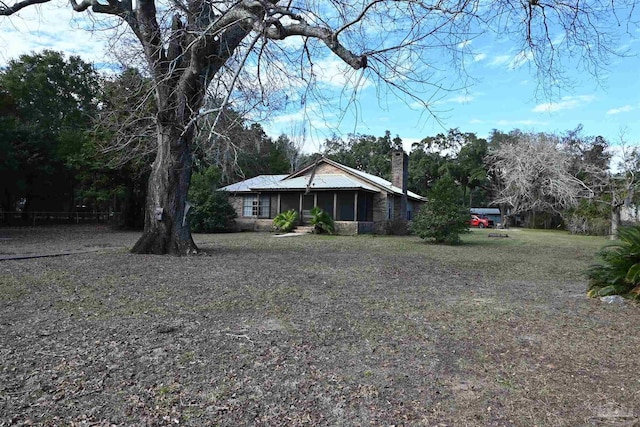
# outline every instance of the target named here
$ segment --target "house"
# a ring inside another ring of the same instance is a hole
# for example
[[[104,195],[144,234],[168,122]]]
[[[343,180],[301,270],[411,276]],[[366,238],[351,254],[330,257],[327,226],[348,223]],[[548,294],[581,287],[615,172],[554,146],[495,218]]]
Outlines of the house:
[[[323,157],[317,161],[289,175],[262,175],[227,186],[221,189],[230,193],[230,201],[236,210],[238,216],[236,222],[241,230],[271,230],[273,226],[273,218],[280,213],[292,209],[298,213],[301,226],[309,223],[311,209],[316,206],[329,213],[335,222],[335,232],[341,234],[384,233],[387,221],[410,220],[414,217],[425,198],[407,190],[408,170],[408,155],[402,151],[394,151],[392,155],[392,182],[371,174],[354,169]]]

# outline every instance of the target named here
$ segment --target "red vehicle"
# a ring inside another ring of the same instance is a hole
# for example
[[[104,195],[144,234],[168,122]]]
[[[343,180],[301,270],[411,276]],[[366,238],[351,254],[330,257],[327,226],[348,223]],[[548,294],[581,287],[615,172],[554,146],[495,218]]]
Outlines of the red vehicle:
[[[490,219],[485,216],[486,215],[471,214],[471,218],[469,222],[470,226],[474,227],[485,228],[490,228],[494,226],[494,222]]]

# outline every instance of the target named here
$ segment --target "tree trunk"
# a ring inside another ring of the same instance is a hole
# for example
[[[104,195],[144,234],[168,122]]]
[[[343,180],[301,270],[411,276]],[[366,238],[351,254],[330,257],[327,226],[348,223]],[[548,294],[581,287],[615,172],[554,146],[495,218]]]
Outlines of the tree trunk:
[[[184,217],[185,207],[192,169],[192,155],[190,149],[190,142],[186,139],[191,135],[181,136],[177,126],[158,124],[158,150],[149,179],[145,210],[145,226],[143,234],[130,252],[141,254],[157,254],[188,255],[197,253],[198,249],[192,238],[188,221]]]
[[[501,213],[502,228],[506,229],[509,228],[509,219],[508,212],[507,214],[508,208],[504,205],[499,205],[500,215]]]
[[[621,204],[613,204],[611,212],[611,237],[610,235],[611,240],[617,239],[617,234],[621,221]]]

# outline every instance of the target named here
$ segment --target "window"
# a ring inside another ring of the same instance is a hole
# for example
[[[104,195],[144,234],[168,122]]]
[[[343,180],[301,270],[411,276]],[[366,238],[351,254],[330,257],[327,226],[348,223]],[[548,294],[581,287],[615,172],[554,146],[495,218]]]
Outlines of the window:
[[[243,216],[245,217],[249,217],[254,216],[253,213],[253,208],[255,204],[257,207],[257,195],[245,195],[243,201]]]
[[[261,196],[255,195],[248,195],[244,196],[243,203],[243,216],[247,217],[270,218],[270,195],[259,195]]]
[[[261,218],[269,218],[270,216],[270,195],[260,195],[259,202],[259,212],[258,216]]]
[[[392,197],[390,197],[387,199],[388,209],[388,220],[393,220],[394,218],[394,201]]]

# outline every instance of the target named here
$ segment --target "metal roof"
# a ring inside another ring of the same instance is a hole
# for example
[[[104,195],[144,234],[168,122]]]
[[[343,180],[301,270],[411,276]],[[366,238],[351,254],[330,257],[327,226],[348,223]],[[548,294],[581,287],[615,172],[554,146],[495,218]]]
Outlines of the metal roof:
[[[310,189],[319,190],[346,189],[360,189],[373,192],[379,191],[374,187],[352,178],[347,175],[329,174],[316,174],[313,178],[309,186],[309,180],[312,176],[302,176],[286,179],[273,183],[265,183],[251,186],[252,190],[260,191],[269,190],[301,190],[306,189],[308,185]]]
[[[488,207],[480,208],[473,208],[473,207],[469,209],[471,213],[487,215],[500,215],[501,213],[499,208],[486,208]]]
[[[326,158],[320,160],[343,170],[346,174],[314,174],[310,190],[359,189],[376,192],[382,189],[397,195],[402,195],[402,190],[383,178],[346,166]],[[300,175],[314,166],[309,165],[289,175],[262,175],[229,185],[220,189],[231,192],[253,192],[275,190],[297,190],[306,189],[311,175]],[[426,201],[426,198],[408,190],[408,197],[415,200]]]
[[[269,185],[273,186],[275,185],[284,178],[289,175],[260,175],[255,177],[226,186],[221,188],[220,190],[227,191],[232,193],[239,192],[250,192],[254,186]]]
[[[367,180],[372,181],[380,186],[393,193],[400,195],[402,194],[402,189],[393,185],[392,183],[382,178],[350,167],[334,162],[344,169]],[[420,200],[426,200],[426,198],[408,190],[407,194],[409,197]]]

